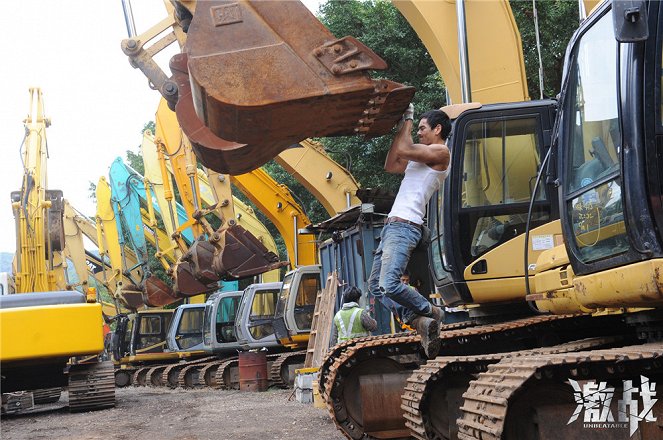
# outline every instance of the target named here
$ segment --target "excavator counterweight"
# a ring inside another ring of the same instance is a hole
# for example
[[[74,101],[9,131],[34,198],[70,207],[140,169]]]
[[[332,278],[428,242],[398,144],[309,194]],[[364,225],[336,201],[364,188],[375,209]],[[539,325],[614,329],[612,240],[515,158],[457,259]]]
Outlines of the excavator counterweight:
[[[396,123],[414,95],[414,88],[386,80],[372,80],[366,70],[383,70],[388,66],[382,59],[353,37],[335,38],[300,2],[228,1],[211,1],[197,3],[188,31],[184,53],[174,56],[170,63],[173,77],[162,87],[174,105],[180,124],[193,144],[199,158],[207,166],[221,173],[241,174],[257,168],[293,144],[310,137],[362,134],[369,137],[386,134]]]

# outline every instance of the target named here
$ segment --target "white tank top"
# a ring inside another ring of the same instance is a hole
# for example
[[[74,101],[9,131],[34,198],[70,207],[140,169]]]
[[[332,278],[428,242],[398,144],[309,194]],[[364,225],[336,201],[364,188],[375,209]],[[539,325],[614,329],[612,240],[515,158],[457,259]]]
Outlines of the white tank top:
[[[420,225],[423,223],[427,203],[434,192],[439,188],[449,172],[450,166],[444,171],[436,171],[423,163],[409,161],[405,171],[405,175],[402,181],[397,195],[388,217],[399,217],[410,221]]]

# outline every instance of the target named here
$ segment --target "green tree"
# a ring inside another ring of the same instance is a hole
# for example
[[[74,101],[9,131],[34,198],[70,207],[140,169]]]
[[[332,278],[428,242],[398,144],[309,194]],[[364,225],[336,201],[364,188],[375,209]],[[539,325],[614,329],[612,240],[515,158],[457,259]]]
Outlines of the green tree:
[[[537,0],[536,4],[543,71],[543,91],[544,97],[555,97],[560,90],[565,51],[568,43],[579,23],[577,2],[573,2],[565,0]],[[540,98],[539,79],[539,59],[536,40],[536,33],[534,7],[532,1],[511,0],[510,3],[521,37],[529,93],[531,100]]]

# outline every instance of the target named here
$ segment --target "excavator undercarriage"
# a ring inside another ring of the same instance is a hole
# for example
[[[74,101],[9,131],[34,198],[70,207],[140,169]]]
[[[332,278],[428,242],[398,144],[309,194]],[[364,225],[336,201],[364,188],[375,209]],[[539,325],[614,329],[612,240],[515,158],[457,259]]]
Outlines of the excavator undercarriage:
[[[400,438],[412,436],[421,439],[492,438],[498,439],[539,438],[554,438],[561,420],[568,421],[575,407],[573,391],[566,382],[568,378],[594,378],[597,370],[601,370],[598,376],[613,379],[626,376],[644,365],[651,381],[663,375],[663,344],[654,342],[638,346],[640,332],[618,315],[595,317],[584,315],[542,315],[491,325],[449,324],[441,329],[442,348],[437,359],[425,360],[417,334],[407,333],[363,338],[341,344],[330,351],[321,368],[319,380],[321,392],[337,426],[349,438]],[[537,414],[545,421],[536,423]],[[520,392],[525,392],[528,397],[522,398]]]

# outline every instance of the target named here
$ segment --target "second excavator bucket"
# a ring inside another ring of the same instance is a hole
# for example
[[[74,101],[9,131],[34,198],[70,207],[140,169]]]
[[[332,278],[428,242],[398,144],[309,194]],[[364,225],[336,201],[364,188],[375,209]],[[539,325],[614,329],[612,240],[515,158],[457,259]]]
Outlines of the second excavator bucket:
[[[144,283],[144,299],[147,306],[152,307],[161,307],[175,302],[180,299],[174,292],[172,288],[159,278],[153,275],[152,275],[146,279]]]
[[[289,263],[279,261],[278,256],[269,250],[256,238],[242,227],[238,225],[234,225],[227,228],[216,231],[210,240],[199,239],[194,242],[185,255],[178,261],[175,273],[175,291],[182,296],[191,296],[216,290],[218,287],[217,282],[224,279],[229,280],[258,275],[284,266]]]
[[[234,225],[221,232],[218,243],[222,244],[220,252],[216,254],[214,261],[214,267],[217,273],[227,273],[230,278],[242,278],[256,275],[286,266],[289,262],[281,262],[276,254],[270,251],[254,236],[239,225]]]
[[[335,38],[299,1],[207,1],[197,3],[189,29],[184,53],[176,55],[171,61],[173,77],[167,90],[177,94],[176,110],[180,124],[205,165],[221,173],[240,174],[257,168],[294,143],[310,137],[362,134],[370,137],[385,134],[395,125],[414,95],[414,88],[385,80],[372,80],[366,71],[385,69],[387,63],[353,37]]]

